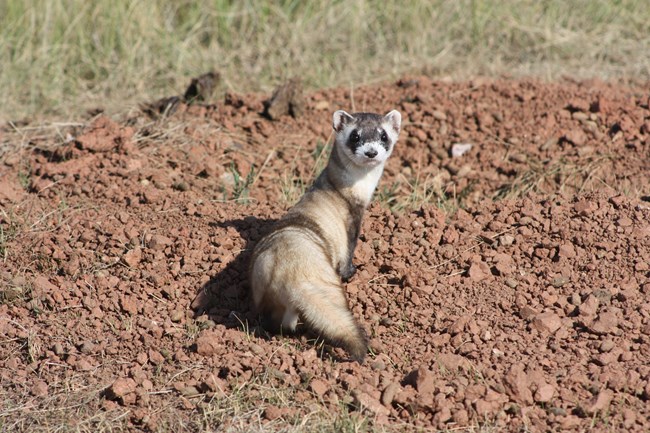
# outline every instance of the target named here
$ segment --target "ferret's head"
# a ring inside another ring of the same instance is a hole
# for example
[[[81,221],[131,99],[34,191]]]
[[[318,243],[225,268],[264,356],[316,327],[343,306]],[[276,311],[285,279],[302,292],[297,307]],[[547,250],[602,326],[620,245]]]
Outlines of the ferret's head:
[[[401,122],[401,114],[394,109],[384,116],[372,113],[358,113],[350,114],[342,110],[338,110],[333,115],[333,126],[336,136],[336,145],[355,165],[371,167],[384,163],[391,154],[399,134]]]

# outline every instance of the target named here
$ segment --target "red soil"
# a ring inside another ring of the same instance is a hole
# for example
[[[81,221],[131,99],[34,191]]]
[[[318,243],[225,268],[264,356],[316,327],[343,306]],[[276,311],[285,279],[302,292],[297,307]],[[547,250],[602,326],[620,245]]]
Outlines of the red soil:
[[[118,121],[99,115],[83,127],[60,127],[56,134],[30,134],[24,146],[15,146],[21,135],[6,127],[0,134],[5,150],[0,163],[0,254],[0,336],[1,424],[28,431],[47,422],[42,409],[57,403],[60,395],[91,392],[84,404],[98,413],[130,409],[119,425],[134,430],[164,431],[170,407],[188,430],[200,430],[197,411],[208,401],[233,395],[243,383],[262,377],[269,386],[293,388],[294,408],[259,399],[270,429],[282,428],[317,408],[363,412],[374,426],[408,425],[453,429],[484,424],[506,431],[650,431],[650,115],[648,90],[595,82],[477,81],[451,84],[420,77],[350,91],[336,88],[307,95],[303,115],[271,121],[262,115],[264,95],[229,95],[215,106],[179,106],[173,115],[154,121],[142,115]],[[345,361],[345,353],[300,337],[268,337],[257,328],[258,318],[251,310],[245,275],[250,247],[299,195],[302,181],[313,179],[319,151],[330,135],[332,111],[341,108],[351,111],[403,112],[403,134],[388,164],[374,203],[366,214],[355,259],[359,271],[345,287],[352,310],[372,337],[372,354],[363,366]],[[464,156],[451,157],[450,148],[458,142],[474,145]],[[415,210],[401,206],[408,198]],[[426,193],[433,199],[420,207]]]

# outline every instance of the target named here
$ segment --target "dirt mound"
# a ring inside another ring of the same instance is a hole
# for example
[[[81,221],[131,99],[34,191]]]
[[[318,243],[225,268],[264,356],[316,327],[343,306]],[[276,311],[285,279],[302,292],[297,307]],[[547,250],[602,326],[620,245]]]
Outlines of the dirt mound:
[[[99,116],[84,126],[64,126],[54,133],[3,130],[2,178],[0,182],[0,297],[0,385],[2,426],[13,431],[46,431],[56,426],[75,431],[110,429],[177,431],[288,429],[341,431],[377,427],[388,429],[497,427],[501,430],[646,431],[650,428],[650,202],[650,114],[648,91],[597,82],[543,84],[535,81],[479,81],[450,84],[418,77],[386,85],[349,90],[333,89],[307,95],[302,115],[271,121],[263,115],[265,95],[229,95],[217,105],[177,105],[173,115],[152,120],[143,114],[118,121]],[[355,261],[360,270],[345,287],[352,310],[371,336],[372,353],[364,365],[346,362],[344,352],[304,337],[270,337],[258,328],[258,318],[250,309],[245,273],[251,246],[304,190],[326,159],[331,111],[352,106],[358,111],[401,110],[405,120],[403,134],[365,219]]]

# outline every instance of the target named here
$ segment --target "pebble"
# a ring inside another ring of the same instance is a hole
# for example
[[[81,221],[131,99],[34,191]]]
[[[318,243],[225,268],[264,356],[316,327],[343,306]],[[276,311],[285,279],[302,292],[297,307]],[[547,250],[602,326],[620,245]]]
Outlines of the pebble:
[[[381,397],[381,401],[384,406],[390,407],[396,395],[401,388],[399,384],[393,382],[386,386],[382,393]]]
[[[535,401],[542,403],[546,403],[550,401],[555,395],[555,386],[545,383],[538,387],[535,393],[534,397]]]
[[[46,382],[45,382],[41,380],[35,380],[30,390],[30,393],[36,397],[44,397],[48,395],[49,393],[49,388]]]
[[[313,379],[310,383],[309,387],[311,391],[315,393],[317,396],[321,397],[329,390],[329,386],[325,381],[318,379]]]
[[[108,398],[113,400],[118,399],[124,399],[129,393],[134,393],[137,387],[136,383],[133,379],[129,378],[119,378],[113,382],[113,383],[107,390],[106,394]]]
[[[181,322],[184,317],[185,317],[185,313],[183,311],[179,310],[174,310],[170,315],[170,319],[171,321],[176,323]]]
[[[588,317],[590,316],[594,316],[597,312],[600,302],[597,297],[591,294],[579,305],[578,310],[580,315]]]
[[[535,316],[532,321],[532,326],[541,332],[548,333],[554,333],[562,326],[562,322],[560,317],[556,314],[551,312],[544,312],[546,313],[541,313]]]
[[[435,385],[433,373],[427,368],[424,366],[420,366],[419,368],[412,371],[405,377],[404,381],[414,386],[418,393],[431,393],[435,390]]]
[[[612,400],[614,395],[612,391],[608,389],[603,389],[588,403],[585,408],[588,415],[593,415],[598,412],[604,412],[609,406]]]
[[[504,377],[504,381],[510,394],[516,401],[525,405],[531,405],[534,401],[527,376],[522,365],[520,364],[514,364],[509,370]]]
[[[147,243],[147,247],[155,251],[161,251],[165,249],[169,245],[173,243],[171,239],[165,236],[161,235],[152,235],[150,239]]]
[[[282,410],[276,406],[267,406],[264,411],[264,416],[267,420],[272,421],[277,419],[284,415]]]
[[[471,150],[473,146],[473,144],[469,143],[456,143],[452,145],[451,150],[451,156],[454,158],[458,158],[462,156]]]
[[[81,353],[86,354],[90,354],[94,352],[95,350],[95,344],[89,341],[86,341],[81,344],[79,349]]]
[[[214,332],[208,331],[203,331],[199,336],[196,341],[196,350],[199,355],[206,356],[210,356],[219,351],[223,344],[223,339],[221,335]]]
[[[565,134],[564,138],[569,142],[577,146],[581,146],[585,144],[587,140],[587,136],[582,128],[576,128]]]
[[[618,323],[618,319],[615,313],[610,311],[606,311],[599,314],[595,321],[588,327],[590,331],[596,334],[604,334],[613,333],[617,329]]]
[[[467,274],[470,279],[475,282],[478,282],[483,280],[490,276],[491,274],[489,266],[484,262],[478,262],[472,264],[468,270]]]
[[[353,390],[352,394],[355,404],[360,410],[369,412],[373,415],[378,416],[384,416],[390,414],[387,408],[381,404],[379,400],[364,392],[357,390]]]
[[[614,340],[610,339],[606,339],[601,342],[599,349],[600,352],[608,352],[612,350],[615,346]]]
[[[434,110],[432,113],[433,117],[437,120],[438,120],[442,121],[447,120],[447,115],[443,112],[438,110]]]
[[[135,268],[141,262],[142,258],[142,248],[137,247],[128,251],[123,255],[123,259],[124,263],[130,267]]]

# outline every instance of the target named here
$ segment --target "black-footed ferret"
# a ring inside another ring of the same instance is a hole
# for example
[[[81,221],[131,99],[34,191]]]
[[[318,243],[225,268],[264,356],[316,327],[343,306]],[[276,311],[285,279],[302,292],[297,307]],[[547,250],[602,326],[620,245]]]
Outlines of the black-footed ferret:
[[[384,164],[394,148],[401,127],[401,115],[396,109],[383,116],[371,113],[358,113],[352,114],[339,110],[333,114],[334,144],[327,166],[300,200],[254,248],[250,266],[250,283],[255,306],[262,316],[262,325],[271,332],[294,332],[299,319],[330,343],[344,348],[355,361],[362,362],[368,350],[368,341],[366,335],[349,310],[341,282],[351,277],[356,270],[352,260],[361,225],[362,216],[371,199],[384,169]]]

